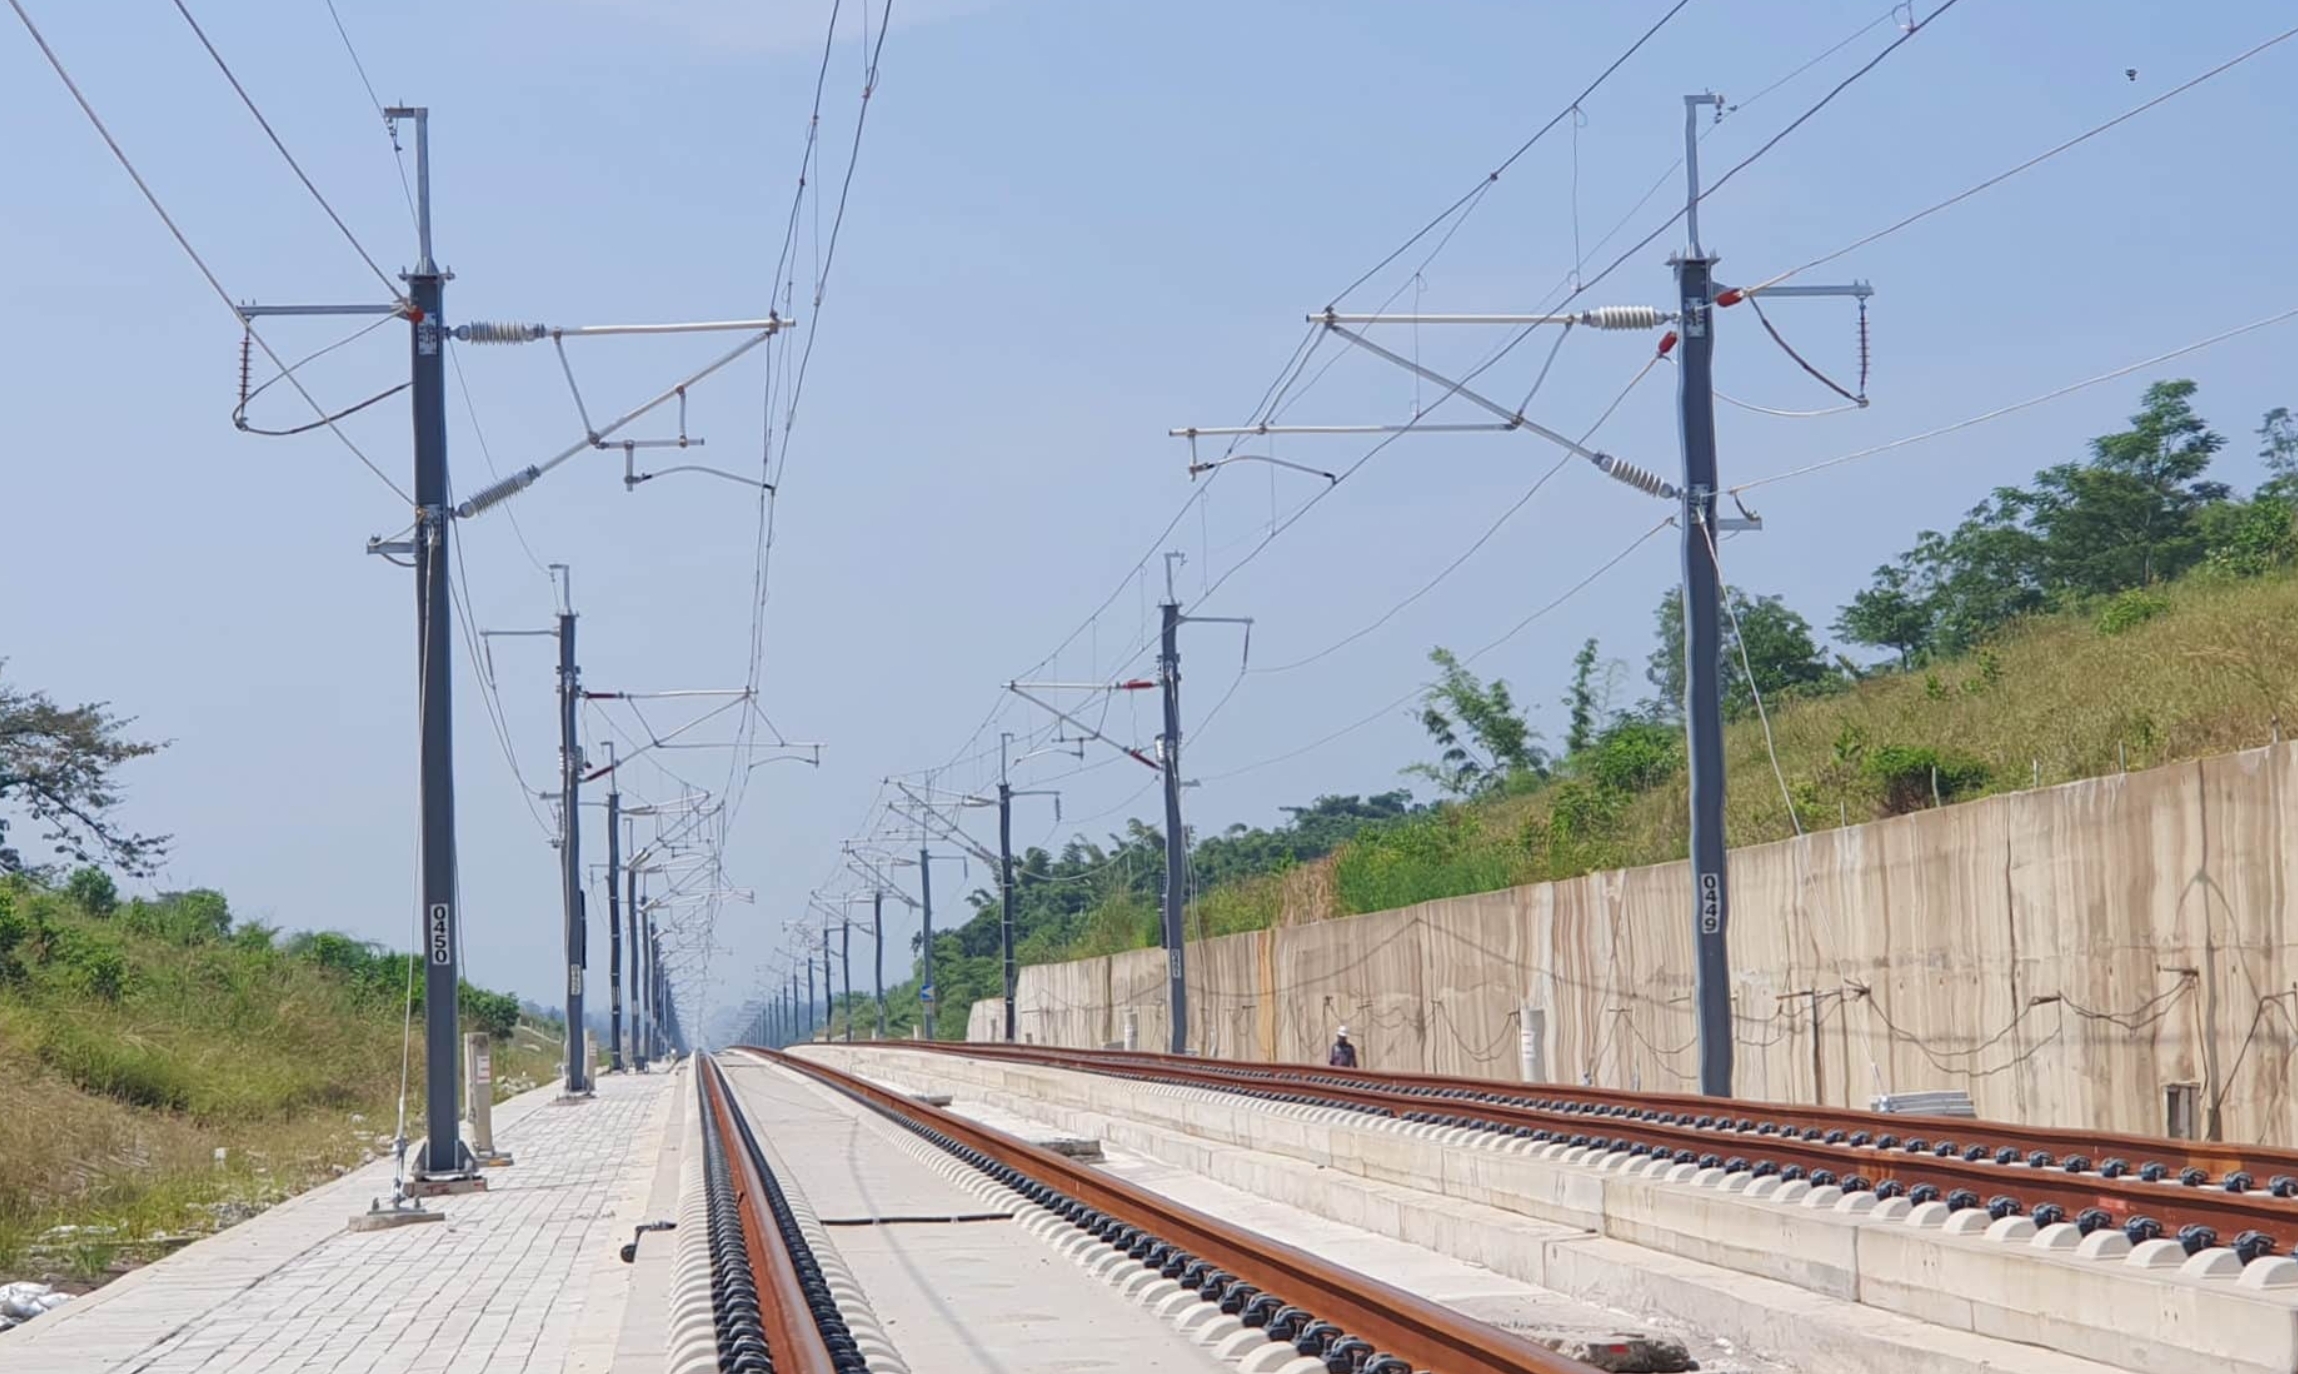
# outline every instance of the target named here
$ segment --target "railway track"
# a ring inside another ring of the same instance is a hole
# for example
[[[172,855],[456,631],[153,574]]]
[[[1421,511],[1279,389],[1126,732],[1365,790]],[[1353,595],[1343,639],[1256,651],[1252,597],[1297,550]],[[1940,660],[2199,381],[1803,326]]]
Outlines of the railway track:
[[[1183,1056],[993,1044],[903,1042],[901,1048],[1010,1060],[1151,1082],[1184,1084],[1270,1100],[1321,1104],[1406,1120],[1488,1131],[1784,1179],[1945,1205],[1952,1211],[1983,1207],[1993,1217],[2026,1215],[2039,1226],[2069,1221],[2085,1234],[2110,1226],[2134,1241],[2175,1238],[2190,1254],[2222,1245],[2246,1263],[2262,1255],[2290,1253],[2298,1238],[2298,1151],[2020,1126],[1997,1122],[1554,1086],[1519,1087],[1482,1080],[1199,1059]]]
[[[832,1295],[821,1266],[805,1240],[756,1139],[715,1061],[696,1060],[701,1103],[711,1316],[716,1328],[717,1368],[725,1374],[868,1374],[869,1369]]]
[[[1592,1374],[1591,1367],[1440,1305],[1163,1198],[1129,1182],[826,1065],[764,1049],[746,1052],[827,1086],[1127,1257],[1131,1265],[1218,1309],[1239,1328],[1292,1347],[1285,1369],[1310,1360],[1330,1374]],[[777,1190],[755,1134],[717,1064],[700,1060],[712,1228],[713,1289],[722,1369],[797,1374],[841,1374],[870,1367],[858,1356],[839,1362],[843,1326],[811,1255],[789,1245],[798,1230],[776,1211]],[[921,1370],[930,1352],[911,1351]]]

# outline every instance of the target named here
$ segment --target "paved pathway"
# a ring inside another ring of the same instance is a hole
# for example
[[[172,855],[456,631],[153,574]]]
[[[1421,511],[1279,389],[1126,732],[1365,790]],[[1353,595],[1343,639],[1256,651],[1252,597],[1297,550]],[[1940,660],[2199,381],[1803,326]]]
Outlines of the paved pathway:
[[[377,1161],[128,1276],[0,1338],[0,1369],[15,1374],[417,1374],[439,1371],[548,1374],[608,1368],[629,1296],[629,1272],[616,1253],[649,1203],[666,1126],[690,1077],[601,1075],[594,1101],[554,1106],[555,1084],[497,1107],[497,1142],[517,1159],[512,1168],[489,1171],[490,1192],[436,1201],[449,1220],[374,1233],[350,1234],[346,1222],[390,1189],[391,1162]]]

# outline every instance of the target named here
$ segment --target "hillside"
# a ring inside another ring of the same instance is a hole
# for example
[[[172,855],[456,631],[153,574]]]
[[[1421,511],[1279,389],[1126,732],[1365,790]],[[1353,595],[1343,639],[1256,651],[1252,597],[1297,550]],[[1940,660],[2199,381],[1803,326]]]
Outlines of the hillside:
[[[1733,847],[1762,843],[1794,834],[1780,778],[1805,830],[1832,828],[1935,805],[1949,802],[2257,747],[2298,723],[2298,572],[2239,578],[2200,577],[2025,619],[1975,652],[1863,678],[1830,695],[1781,701],[1769,712],[1778,776],[1753,711],[1727,725],[1727,831]],[[1190,938],[1401,907],[1421,901],[1682,858],[1688,850],[1688,798],[1677,725],[1619,720],[1586,752],[1486,799],[1415,808],[1394,804],[1364,815],[1310,856],[1279,853],[1222,882],[1207,861],[1238,836],[1215,836],[1192,847],[1202,894],[1187,908]],[[1035,852],[1021,868],[1021,962],[1037,964],[1156,944],[1157,834],[1139,826],[1106,849],[1075,843],[1060,857]],[[962,1037],[970,1002],[998,994],[997,913],[992,893],[975,892],[973,919],[937,935],[938,1033]],[[889,1016],[902,1029],[917,1023],[916,984],[889,988]],[[861,1006],[856,1027],[866,1034],[875,1009]]]
[[[336,934],[281,937],[264,925],[233,921],[222,895],[203,891],[121,903],[104,876],[91,868],[52,892],[20,875],[0,880],[0,1194],[0,1281],[53,1276],[89,1284],[371,1158],[393,1129],[408,961]],[[469,1028],[521,1032],[497,1059],[500,1084],[552,1078],[554,1048],[538,1052],[512,998],[472,988],[464,1001]],[[420,1054],[411,1068],[419,1094]]]
[[[2008,791],[2230,752],[2267,743],[2298,716],[2298,575],[2239,580],[2194,579],[2150,594],[2134,624],[2127,600],[2035,618],[1972,654],[1866,679],[1836,695],[1785,702],[1770,713],[1772,748],[1753,715],[1727,725],[1727,834],[1735,848],[1842,825]],[[1439,810],[1403,827],[1353,841],[1306,871],[1208,892],[1198,919],[1217,931],[1380,910],[1445,896],[1683,858],[1688,848],[1688,802],[1680,741],[1658,732],[1616,735],[1627,760],[1595,756],[1524,794]]]

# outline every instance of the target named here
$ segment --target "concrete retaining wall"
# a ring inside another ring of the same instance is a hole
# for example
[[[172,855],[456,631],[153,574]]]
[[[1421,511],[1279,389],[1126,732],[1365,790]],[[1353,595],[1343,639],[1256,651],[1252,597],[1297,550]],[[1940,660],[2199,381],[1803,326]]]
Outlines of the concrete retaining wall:
[[[2298,1143],[2291,1075],[2298,1006],[2298,899],[2291,882],[2298,852],[2298,746],[2284,746],[2010,795],[1733,852],[1731,936],[1741,1096],[1863,1106],[1876,1092],[1966,1088],[1983,1116],[2161,1134],[2171,1085],[2192,1084],[2199,1134]],[[1194,1047],[1223,1057],[1318,1060],[1336,1023],[1352,1027],[1366,1066],[1684,1092],[1696,1087],[1690,976],[1691,898],[1684,864],[1621,871],[1201,942],[1190,949]],[[1165,1044],[1163,953],[1150,950],[1021,970],[1019,1030],[1037,1043],[1095,1047],[1124,1039],[1129,1019],[1142,1047]],[[1000,1024],[986,1003],[974,1009],[973,1038],[995,1038]]]

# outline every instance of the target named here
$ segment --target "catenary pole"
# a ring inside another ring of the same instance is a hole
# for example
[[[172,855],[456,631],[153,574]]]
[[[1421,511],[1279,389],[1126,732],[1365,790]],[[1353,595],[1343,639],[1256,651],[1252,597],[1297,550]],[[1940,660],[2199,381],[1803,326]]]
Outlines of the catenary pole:
[[[583,768],[578,735],[579,673],[576,651],[576,618],[571,605],[571,572],[561,565],[562,603],[557,625],[562,774],[560,797],[564,943],[566,963],[566,1036],[564,1072],[566,1093],[574,1095],[590,1090],[583,1011],[586,922],[584,918],[585,893],[579,857],[580,835],[579,789]]]
[[[939,991],[934,984],[934,941],[932,917],[931,872],[931,855],[928,847],[920,845],[919,858],[922,918],[921,969],[921,989],[932,999],[921,1006],[923,1036],[929,1042],[938,1039],[936,1027]]]
[[[620,900],[620,807],[619,790],[611,787],[606,797],[607,819],[607,858],[606,885],[608,924],[610,942],[610,1070],[620,1072],[626,1068],[623,1043],[623,945]],[[612,746],[609,741],[610,760]]]
[[[854,1002],[852,981],[851,950],[852,931],[850,918],[841,914],[842,947],[840,957],[844,975],[844,993],[846,1008],[844,1039],[850,1043],[853,1039]]]
[[[1714,294],[1711,273],[1714,262],[1699,242],[1698,114],[1702,106],[1716,103],[1713,95],[1685,96],[1688,250],[1674,260],[1681,310],[1678,407],[1683,465],[1682,551],[1686,737],[1690,779],[1690,845],[1695,943],[1694,987],[1698,1029],[1700,1091],[1726,1097],[1732,1093],[1733,1045],[1729,960],[1721,690],[1723,652],[1720,579],[1711,544],[1716,523],[1718,488],[1712,373]]]
[[[663,966],[660,932],[650,912],[648,923],[650,958],[653,967],[650,997],[652,1009],[651,1028],[656,1040],[657,1055],[667,1054],[675,1049],[680,1038],[675,1004],[668,978]]]
[[[411,386],[416,514],[414,549],[418,631],[421,888],[425,949],[425,1145],[415,1173],[423,1180],[445,1180],[475,1177],[472,1157],[460,1138],[459,926],[453,765],[449,507],[444,361],[443,289],[446,276],[432,254],[426,109],[401,107],[386,112],[391,118],[411,120],[415,127],[418,253],[415,269],[405,275],[411,308]]]
[[[825,923],[821,936],[822,1009],[821,1026],[823,1040],[830,1040],[833,1027],[836,997],[829,926]]]
[[[642,971],[644,950],[639,935],[641,909],[638,871],[634,868],[625,874],[628,939],[631,955],[631,985],[632,991],[631,1030],[632,1052],[636,1069],[641,1072],[647,1071],[649,1056],[644,1030],[644,980]]]
[[[1016,1038],[1017,965],[1015,947],[1015,914],[1016,904],[1011,829],[1013,791],[1008,778],[1007,750],[1012,737],[1010,733],[1000,733],[1000,772],[997,793],[998,808],[1001,904],[1001,943],[1004,1040],[1011,1044]]]
[[[646,1041],[650,1058],[661,1058],[663,1054],[663,1011],[661,961],[654,913],[650,905],[643,913],[643,942],[645,946],[647,972],[646,985]]]
[[[876,1034],[878,1039],[884,1039],[886,1031],[886,1010],[884,986],[883,888],[873,889],[873,918],[872,929],[876,1015]]]
[[[1158,668],[1163,710],[1163,732],[1158,743],[1163,780],[1165,823],[1165,889],[1163,894],[1161,927],[1167,956],[1170,1054],[1186,1053],[1188,1025],[1183,916],[1186,868],[1186,838],[1181,815],[1179,672],[1178,632],[1182,621],[1180,607],[1171,594],[1170,562],[1168,566],[1168,600],[1161,605],[1161,645]],[[1012,1035],[1010,999],[1008,1037]]]

